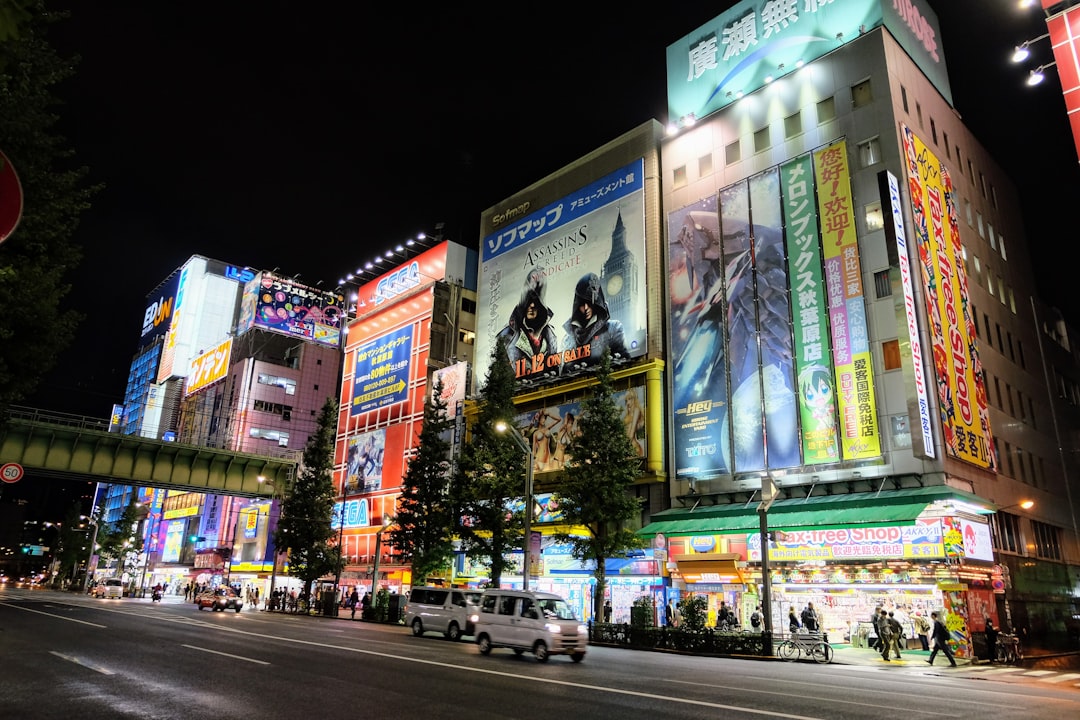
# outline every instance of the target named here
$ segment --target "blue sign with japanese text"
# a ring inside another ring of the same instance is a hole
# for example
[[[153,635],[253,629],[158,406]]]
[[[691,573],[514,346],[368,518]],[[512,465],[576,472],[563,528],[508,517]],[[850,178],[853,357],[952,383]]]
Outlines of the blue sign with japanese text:
[[[412,348],[413,326],[411,325],[366,343],[356,350],[354,381],[350,415],[354,416],[406,400],[409,380],[409,364]]]

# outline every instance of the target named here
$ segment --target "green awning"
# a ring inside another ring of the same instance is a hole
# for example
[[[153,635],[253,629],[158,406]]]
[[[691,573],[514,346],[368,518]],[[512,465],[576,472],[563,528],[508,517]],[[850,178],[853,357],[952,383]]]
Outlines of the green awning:
[[[962,502],[967,512],[993,512],[993,504],[972,494],[946,486],[929,487],[801,498],[790,498],[774,501],[768,512],[768,526],[772,529],[807,527],[824,527],[860,524],[886,524],[911,523],[929,508],[940,509],[940,514],[949,514],[949,506]],[[753,531],[760,528],[756,502],[714,506],[699,505],[693,508],[674,508],[654,514],[653,521],[637,532],[642,536],[654,536],[659,533],[669,536],[711,534]]]

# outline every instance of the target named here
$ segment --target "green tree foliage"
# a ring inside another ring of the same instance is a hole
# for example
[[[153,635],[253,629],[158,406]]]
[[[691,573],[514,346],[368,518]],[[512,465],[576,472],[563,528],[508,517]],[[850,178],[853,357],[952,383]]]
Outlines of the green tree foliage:
[[[508,564],[506,554],[520,548],[523,535],[523,513],[511,513],[508,509],[510,502],[524,496],[526,460],[511,436],[498,432],[495,428],[497,422],[513,422],[515,410],[512,398],[516,381],[504,345],[496,343],[485,383],[480,395],[482,399],[478,416],[471,429],[471,435],[462,448],[453,484],[453,496],[460,513],[458,534],[466,551],[490,563],[490,579],[492,587],[499,587],[502,575]]]
[[[101,523],[101,506],[97,521],[99,525],[97,540],[99,556],[104,559],[117,561],[116,575],[120,576],[126,571],[135,567],[143,545],[142,538],[138,531],[139,523],[143,513],[135,499],[136,493],[132,491],[129,501],[120,518],[112,523]]]
[[[86,185],[87,169],[75,164],[72,152],[55,130],[57,101],[52,88],[72,75],[77,60],[60,59],[44,39],[46,24],[59,17],[45,12],[41,2],[6,2],[0,15],[0,27],[9,15],[19,21],[16,35],[0,36],[0,147],[20,177],[24,198],[22,219],[13,234],[0,245],[0,308],[33,308],[33,312],[0,312],[0,408],[30,396],[70,343],[81,315],[60,305],[71,289],[67,278],[81,262],[81,250],[72,240],[80,216],[89,206],[89,200],[100,188]]]
[[[587,565],[594,564],[595,590],[593,600],[593,617],[602,618],[606,579],[606,558],[624,557],[628,550],[643,547],[642,539],[635,534],[630,522],[640,517],[640,501],[628,491],[640,474],[640,459],[626,431],[621,412],[613,397],[610,354],[606,351],[596,371],[597,383],[582,403],[578,434],[570,444],[564,478],[557,492],[559,507],[566,525],[584,527],[589,534],[556,533],[556,540],[570,545],[573,556]]]
[[[395,527],[389,531],[390,542],[399,552],[403,561],[411,563],[414,585],[424,584],[429,575],[448,568],[453,553],[452,538],[455,518],[449,495],[451,460],[451,445],[448,438],[455,424],[447,415],[447,405],[442,397],[443,387],[440,379],[435,385],[425,406],[424,415],[415,455],[409,463],[401,485],[401,491],[397,506]]]
[[[77,571],[87,559],[89,554],[87,525],[83,520],[81,503],[77,502],[68,509],[60,526],[58,545],[55,555],[57,566],[55,578],[55,584],[59,587],[65,587],[75,579]]]
[[[306,596],[311,598],[312,584],[321,577],[340,572],[342,559],[340,548],[331,542],[337,539],[338,531],[332,528],[333,508],[336,497],[333,481],[334,446],[338,407],[334,399],[328,398],[319,414],[316,430],[310,437],[304,451],[298,475],[286,492],[282,505],[281,515],[273,538],[279,552],[289,552],[290,574],[302,580]]]
[[[704,632],[708,619],[708,599],[703,595],[690,595],[684,597],[679,604],[682,617],[680,628],[686,632]]]

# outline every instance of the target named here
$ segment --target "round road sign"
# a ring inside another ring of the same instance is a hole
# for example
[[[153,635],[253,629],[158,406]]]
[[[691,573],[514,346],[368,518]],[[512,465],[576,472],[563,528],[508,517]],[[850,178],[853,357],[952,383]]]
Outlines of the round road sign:
[[[13,483],[18,481],[24,476],[24,470],[22,466],[16,463],[5,463],[0,468],[0,480],[6,483]]]

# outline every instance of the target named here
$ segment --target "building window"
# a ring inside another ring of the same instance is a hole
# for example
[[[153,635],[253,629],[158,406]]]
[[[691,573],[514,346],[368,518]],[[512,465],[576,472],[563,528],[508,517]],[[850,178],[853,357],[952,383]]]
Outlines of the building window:
[[[1004,441],[1005,449],[1006,472],[1009,477],[1015,477],[1014,472],[1014,468],[1012,448],[1009,442]]]
[[[1011,386],[1008,382],[1005,386],[1006,395],[1008,399],[1008,412],[1011,417],[1016,417]]]
[[[459,343],[469,345],[475,345],[476,333],[471,330],[460,330],[458,334],[458,339]]]
[[[996,194],[996,188],[991,183],[990,187],[991,195],[991,200],[994,208],[998,210],[998,202]]]
[[[269,375],[261,372],[258,376],[257,382],[260,384],[284,388],[286,395],[294,395],[296,391],[296,385],[295,380],[278,376]]]
[[[992,516],[993,544],[1000,551],[1015,553],[1020,553],[1022,545],[1019,529],[1019,517],[1008,513],[998,512]]]
[[[884,366],[884,370],[888,371],[901,369],[901,361],[900,356],[899,341],[895,339],[882,342],[882,346]]]
[[[754,132],[753,136],[754,142],[754,150],[756,154],[767,150],[770,146],[769,131],[769,127],[767,126]]]
[[[985,338],[988,344],[992,347],[992,343],[991,330],[990,322],[988,316],[984,312],[983,316],[984,320],[985,333]]]
[[[876,296],[877,300],[892,295],[891,283],[888,270],[882,270],[874,273],[874,281]]]
[[[1017,405],[1020,413],[1019,418],[1023,423],[1027,424],[1027,416],[1022,391],[1018,389],[1017,394]]]
[[[1056,560],[1061,560],[1060,529],[1032,519],[1031,524],[1034,538],[1035,548],[1035,554],[1040,557]]]
[[[460,305],[462,312],[473,314],[475,314],[477,306],[475,299],[466,298],[462,298]]]
[[[999,299],[1002,305],[1006,305],[1006,295],[1005,288],[1002,276],[998,275],[997,277],[997,281],[999,293]]]
[[[908,99],[906,89],[902,84],[901,87],[901,91],[902,105],[904,112],[909,114],[909,110]]]
[[[938,138],[936,125],[935,120],[931,117],[930,121],[932,140],[935,146],[938,144]]]
[[[879,137],[874,137],[862,142],[858,144],[858,152],[861,167],[866,168],[878,163],[882,162],[882,155]]]
[[[865,206],[864,211],[864,216],[867,232],[873,232],[884,228],[884,222],[882,208],[880,201],[876,201]]]
[[[1019,358],[1019,362],[1022,368],[1026,369],[1026,365],[1022,341],[1018,339],[1017,344],[1017,350]]]
[[[1006,331],[1006,338],[1009,356],[1011,361],[1015,363],[1016,360],[1014,350],[1013,338],[1010,331]]]
[[[855,108],[863,107],[868,105],[873,101],[870,80],[868,79],[857,84],[852,87],[852,103]]]
[[[992,224],[987,220],[987,229],[989,242],[992,249],[997,250],[997,241]]]
[[[832,96],[820,100],[817,104],[817,113],[818,123],[820,124],[836,119],[835,98]]]
[[[673,170],[673,184],[675,188],[685,187],[687,184],[687,175],[685,166],[681,166]]]
[[[961,151],[958,145],[955,149],[956,151],[956,167],[960,175],[963,175],[961,155]],[[970,218],[969,223],[970,225]]]
[[[994,383],[997,400],[997,405],[999,408],[1003,408],[1002,396],[1001,392],[1000,381],[996,375],[994,378]]]
[[[948,136],[947,132],[943,132],[943,143],[947,159],[951,159],[951,153]]]
[[[984,239],[986,239],[985,228],[983,217],[980,211],[976,213],[977,222],[977,226],[978,234]]]
[[[977,282],[981,277],[981,263],[979,258],[977,255],[973,255],[973,260],[974,272]]]
[[[699,158],[699,177],[705,177],[713,174],[713,164],[712,153]]]
[[[740,161],[741,159],[741,149],[739,140],[736,140],[725,146],[725,159],[726,165],[731,165]]]
[[[1008,260],[1005,243],[1005,238],[1000,233],[998,239],[999,247],[999,251],[1001,256],[1003,260]]]
[[[968,226],[973,226],[972,207],[970,201],[965,197],[964,203],[965,203],[966,218]]]
[[[288,447],[289,438],[289,434],[280,430],[274,429],[268,429],[253,427],[249,429],[250,437],[276,442],[279,447]]]
[[[1025,451],[1021,448],[1017,447],[1016,450],[1016,463],[1018,471],[1018,479],[1026,483],[1028,482],[1024,458],[1025,458]]]
[[[784,121],[785,133],[785,139],[791,139],[802,133],[801,112],[797,112],[786,117]]]
[[[1029,395],[1028,402],[1028,415],[1033,429],[1037,430],[1037,421],[1034,406],[1033,398]]]
[[[979,174],[979,180],[980,190],[983,198],[986,199],[987,195],[985,177],[981,171]]]
[[[970,158],[967,160],[968,172],[968,176],[974,183],[975,175],[972,162]]]
[[[923,122],[923,118],[922,111],[920,103],[916,102],[916,110],[917,120],[920,128],[924,128]]]

